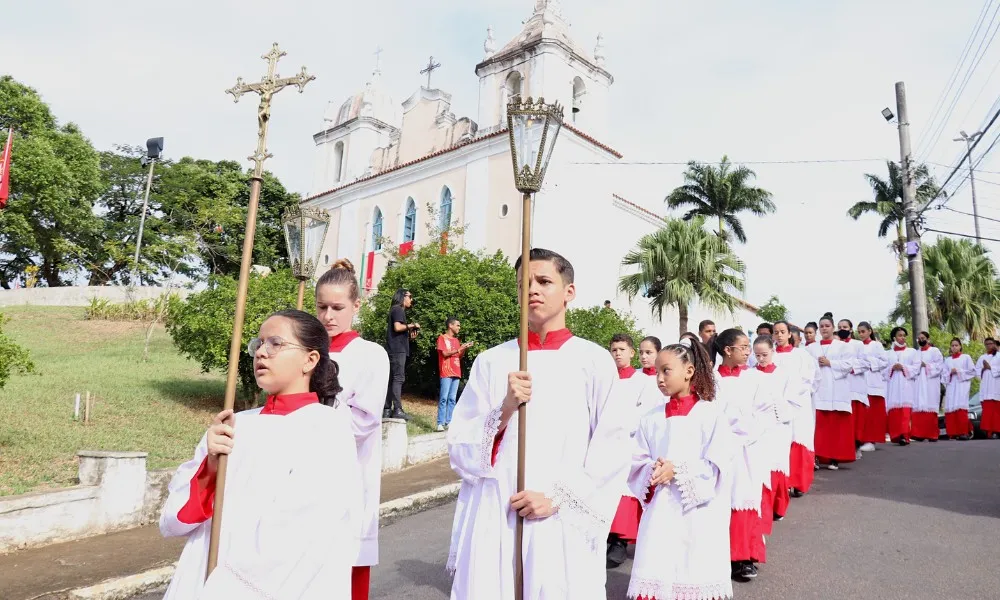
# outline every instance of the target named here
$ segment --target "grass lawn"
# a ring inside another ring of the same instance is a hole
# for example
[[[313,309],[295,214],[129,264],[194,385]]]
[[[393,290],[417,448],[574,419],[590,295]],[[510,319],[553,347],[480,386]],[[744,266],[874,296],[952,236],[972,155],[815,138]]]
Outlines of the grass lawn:
[[[0,496],[76,484],[78,449],[148,451],[150,469],[172,467],[188,459],[214,413],[221,409],[225,378],[219,373],[201,374],[199,365],[179,355],[162,326],[156,326],[151,342],[149,362],[140,361],[146,331],[141,323],[92,321],[83,320],[83,307],[4,307],[1,311],[12,319],[5,328],[11,337],[29,350],[38,370],[34,375],[15,375],[0,392]],[[411,436],[434,430],[437,402],[407,395],[403,407],[414,416],[407,428]],[[89,425],[72,420],[74,395],[89,392],[96,397]]]

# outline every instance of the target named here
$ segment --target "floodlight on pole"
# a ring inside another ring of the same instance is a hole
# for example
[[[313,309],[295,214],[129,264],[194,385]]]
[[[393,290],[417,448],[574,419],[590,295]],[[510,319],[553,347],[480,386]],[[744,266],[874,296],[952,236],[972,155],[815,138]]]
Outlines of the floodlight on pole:
[[[315,274],[323,244],[329,227],[330,217],[326,211],[296,205],[287,209],[282,218],[282,225],[293,275],[299,280],[297,307],[301,311],[304,301],[305,283]]]
[[[130,274],[129,281],[130,285],[134,285],[135,275],[138,268],[141,246],[148,203],[151,187],[154,166],[157,159],[160,158],[163,148],[163,137],[146,139],[147,153],[144,158],[148,161],[149,169],[143,202],[141,211],[139,228],[136,240],[136,246],[132,270]]]
[[[983,132],[976,132],[970,135],[961,129],[959,138],[952,139],[956,142],[965,142],[967,147],[967,156],[969,171],[969,177],[973,208],[974,225],[976,241],[981,244],[981,240],[979,219],[974,174],[974,168],[971,154],[973,146],[983,134]]]
[[[528,294],[530,282],[530,269],[532,194],[541,189],[554,146],[562,125],[563,109],[558,103],[548,104],[540,97],[536,102],[530,97],[522,101],[521,95],[514,95],[507,106],[507,120],[511,151],[515,188],[522,193],[522,214],[519,306],[520,310],[519,357],[519,371],[527,371],[528,329]],[[517,492],[525,491],[526,426],[526,406],[522,403],[518,408],[518,441]],[[515,541],[515,600],[523,599],[523,561],[522,557],[523,517],[517,515]]]

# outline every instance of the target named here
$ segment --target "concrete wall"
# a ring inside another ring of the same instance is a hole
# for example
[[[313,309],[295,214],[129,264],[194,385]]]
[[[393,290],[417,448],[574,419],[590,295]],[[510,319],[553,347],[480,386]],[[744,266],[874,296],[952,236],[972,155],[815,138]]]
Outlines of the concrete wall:
[[[92,298],[99,298],[114,302],[125,302],[127,298],[127,288],[115,286],[68,286],[66,287],[47,287],[25,288],[13,290],[0,290],[0,307],[7,306],[27,305],[50,306],[88,306]],[[159,298],[168,288],[151,286],[133,288],[133,298],[141,300]],[[187,289],[173,288],[171,292],[185,297],[190,293]]]

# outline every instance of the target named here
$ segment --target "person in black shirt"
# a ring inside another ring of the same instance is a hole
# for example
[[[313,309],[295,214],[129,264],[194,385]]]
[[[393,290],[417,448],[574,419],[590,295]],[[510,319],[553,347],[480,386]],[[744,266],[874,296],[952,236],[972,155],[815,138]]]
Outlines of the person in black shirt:
[[[404,412],[401,401],[401,392],[405,377],[405,368],[406,360],[410,352],[410,340],[415,337],[420,328],[419,323],[407,323],[406,311],[412,304],[412,296],[410,292],[400,287],[394,295],[387,321],[387,350],[390,366],[389,385],[383,411],[383,418],[398,418],[409,419],[409,415]]]

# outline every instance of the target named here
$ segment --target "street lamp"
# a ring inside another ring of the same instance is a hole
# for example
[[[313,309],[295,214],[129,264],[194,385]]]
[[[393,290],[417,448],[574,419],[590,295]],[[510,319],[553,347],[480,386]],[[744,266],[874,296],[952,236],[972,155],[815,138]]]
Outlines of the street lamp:
[[[139,228],[136,240],[136,245],[133,265],[129,279],[130,285],[134,285],[135,274],[138,267],[145,220],[155,163],[160,157],[163,150],[163,137],[147,139],[147,154],[141,160],[141,164],[145,165],[148,160],[149,169],[143,202],[141,212]]]
[[[329,226],[330,216],[324,211],[295,205],[286,210],[281,220],[293,274],[299,281],[297,304],[299,311],[303,307],[305,284],[315,273],[319,261],[319,257]]]
[[[519,295],[520,313],[520,342],[519,371],[527,371],[528,329],[528,294],[530,282],[530,268],[531,210],[532,194],[541,189],[546,171],[563,120],[563,108],[557,103],[547,105],[542,97],[535,101],[530,97],[523,101],[520,95],[514,95],[507,106],[507,118],[515,187],[523,194],[521,240],[521,274]],[[518,443],[517,492],[524,491],[525,484],[526,406],[522,403],[518,408]],[[515,549],[515,599],[523,599],[523,571],[522,550],[523,518],[519,515],[516,522]]]
[[[974,145],[982,136],[984,132],[976,132],[970,135],[961,129],[959,138],[953,139],[956,142],[965,142],[967,146],[967,155],[969,171],[969,176],[971,191],[973,208],[974,226],[977,244],[981,244],[981,240],[979,219],[974,174],[974,166],[972,160],[971,152]]]

